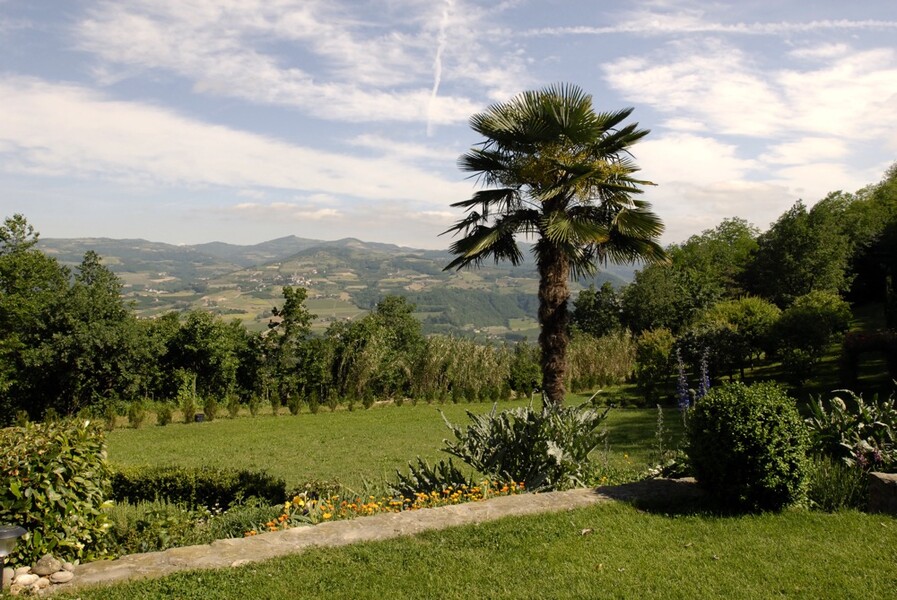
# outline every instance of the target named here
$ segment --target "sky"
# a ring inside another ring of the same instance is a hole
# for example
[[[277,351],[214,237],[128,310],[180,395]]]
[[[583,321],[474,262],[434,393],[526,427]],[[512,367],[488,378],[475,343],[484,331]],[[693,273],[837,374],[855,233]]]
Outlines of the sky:
[[[0,207],[4,217],[22,212],[43,237],[140,238],[183,245],[215,241],[250,244],[288,235],[328,240],[350,237],[419,248],[446,248],[453,238],[439,235],[464,215],[449,204],[466,199],[478,188],[457,166],[457,157],[482,140],[469,128],[469,116],[524,91],[569,81],[589,92],[598,111],[635,107],[630,119],[652,132],[631,150],[643,178],[657,183],[643,194],[666,225],[663,243],[679,242],[732,216],[743,217],[763,230],[800,198],[809,206],[835,190],[853,191],[879,180],[897,157],[897,0],[760,0],[729,2],[674,0],[378,0],[0,0]]]

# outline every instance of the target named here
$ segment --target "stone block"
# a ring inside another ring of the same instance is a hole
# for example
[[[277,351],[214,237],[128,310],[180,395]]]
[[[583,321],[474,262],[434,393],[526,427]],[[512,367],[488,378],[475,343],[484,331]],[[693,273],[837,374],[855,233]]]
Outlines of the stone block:
[[[884,513],[897,516],[897,473],[889,473],[871,472],[868,477],[868,512],[873,513]]]

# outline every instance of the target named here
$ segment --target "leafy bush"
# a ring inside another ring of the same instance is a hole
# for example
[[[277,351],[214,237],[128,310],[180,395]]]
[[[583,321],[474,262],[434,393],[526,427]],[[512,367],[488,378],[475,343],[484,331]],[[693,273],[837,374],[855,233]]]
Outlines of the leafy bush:
[[[672,352],[675,339],[669,329],[662,328],[642,332],[638,339],[636,347],[636,357],[635,378],[638,386],[648,401],[653,403],[657,401],[660,394],[659,390],[666,382],[672,370]]]
[[[524,483],[527,490],[562,489],[584,484],[588,467],[589,454],[603,442],[607,431],[599,428],[609,409],[599,411],[592,408],[555,406],[547,402],[539,413],[530,406],[511,409],[497,413],[495,405],[489,414],[479,415],[466,411],[472,423],[465,428],[451,424],[443,415],[444,420],[456,438],[456,442],[447,441],[444,451],[457,457],[483,474],[509,482]]]
[[[240,402],[239,397],[235,394],[231,394],[228,399],[227,409],[229,417],[232,419],[236,418],[238,416],[240,408]]]
[[[203,412],[205,416],[205,420],[210,421],[214,421],[217,416],[219,407],[219,403],[214,396],[208,396],[205,401],[203,407]]]
[[[163,402],[159,404],[156,412],[157,416],[157,421],[158,425],[163,426],[167,425],[171,423],[173,418],[171,406],[167,402]]]
[[[144,421],[146,416],[145,408],[143,402],[139,400],[133,400],[128,407],[128,420],[130,425],[135,429],[140,427]]]
[[[731,508],[753,510],[778,510],[802,497],[808,445],[807,430],[791,400],[777,384],[762,383],[751,386],[735,383],[714,388],[693,407],[688,423],[688,456],[699,483],[718,499]]]
[[[391,492],[404,498],[413,500],[418,493],[428,493],[436,492],[441,493],[449,488],[458,489],[464,485],[473,487],[473,481],[467,477],[452,463],[451,458],[447,463],[441,460],[432,467],[428,462],[418,457],[416,466],[412,463],[408,464],[409,472],[407,476],[396,470],[397,481],[388,483]]]
[[[782,357],[783,366],[795,381],[799,383],[806,381],[832,341],[840,334],[848,330],[851,314],[849,306],[835,293],[818,291],[797,298],[792,305],[784,311],[774,327],[774,335]]]
[[[813,457],[808,469],[807,497],[810,507],[828,512],[832,512],[845,509],[864,509],[867,504],[867,473],[859,467],[849,465],[843,461],[829,456],[817,456]]]
[[[252,417],[256,417],[260,409],[261,403],[261,399],[256,395],[252,395],[249,400],[248,404],[249,412]]]
[[[295,415],[299,414],[301,406],[302,398],[297,394],[293,394],[288,397],[287,402],[288,409],[291,415]]]
[[[847,401],[837,396],[830,399],[827,410],[822,398],[810,403],[811,416],[806,419],[814,449],[821,454],[845,461],[848,465],[867,470],[875,469],[885,471],[893,470],[897,465],[897,396],[879,402],[876,397],[868,404],[858,395],[848,390],[838,390],[844,393]]]
[[[0,430],[0,470],[5,478],[0,490],[0,523],[17,523],[30,532],[21,540],[10,560],[16,564],[30,564],[44,554],[50,553],[68,560],[89,560],[105,554],[105,533],[108,522],[103,508],[107,498],[110,471],[106,461],[105,440],[102,428],[88,421],[69,420]]]
[[[114,473],[112,479],[112,496],[117,501],[134,503],[143,501],[164,500],[175,503],[184,503],[191,507],[228,508],[250,497],[257,497],[273,504],[282,503],[286,497],[285,481],[265,473],[243,470],[227,470],[208,468],[191,468],[176,466],[157,467],[128,467]]]

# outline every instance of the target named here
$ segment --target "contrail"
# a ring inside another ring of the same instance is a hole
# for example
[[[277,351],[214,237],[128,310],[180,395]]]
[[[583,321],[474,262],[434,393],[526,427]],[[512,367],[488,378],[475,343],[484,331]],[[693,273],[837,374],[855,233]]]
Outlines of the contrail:
[[[437,46],[434,61],[434,80],[427,111],[427,136],[433,136],[433,113],[442,75],[442,54],[446,45],[447,40],[446,31],[448,24],[451,9],[454,8],[454,0],[446,0],[440,23],[437,39]]]

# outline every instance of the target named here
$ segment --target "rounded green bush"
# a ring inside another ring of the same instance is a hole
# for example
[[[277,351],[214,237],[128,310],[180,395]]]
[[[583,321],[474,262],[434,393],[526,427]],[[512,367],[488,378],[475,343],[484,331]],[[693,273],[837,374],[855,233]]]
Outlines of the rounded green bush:
[[[808,444],[807,430],[791,398],[777,384],[765,383],[748,386],[737,383],[714,388],[695,405],[688,422],[688,455],[699,483],[727,507],[740,510],[779,510],[803,496]]]

